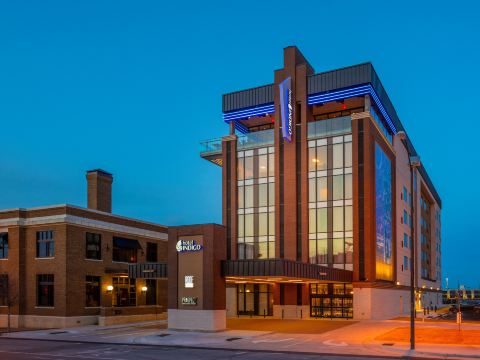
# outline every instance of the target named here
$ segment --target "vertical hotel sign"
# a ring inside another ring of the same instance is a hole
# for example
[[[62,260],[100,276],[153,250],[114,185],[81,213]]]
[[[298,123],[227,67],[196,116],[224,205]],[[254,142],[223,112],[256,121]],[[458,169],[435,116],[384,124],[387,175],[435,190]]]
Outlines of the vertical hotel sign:
[[[293,131],[293,110],[292,99],[291,80],[290,76],[283,81],[279,84],[280,96],[281,114],[282,132],[283,138],[289,142],[291,142]]]

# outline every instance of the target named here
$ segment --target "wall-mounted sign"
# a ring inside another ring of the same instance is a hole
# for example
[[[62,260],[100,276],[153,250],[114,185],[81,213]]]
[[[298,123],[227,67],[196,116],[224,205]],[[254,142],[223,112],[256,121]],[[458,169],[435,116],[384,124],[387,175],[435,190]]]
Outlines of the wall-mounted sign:
[[[197,297],[182,297],[181,300],[182,305],[197,305],[198,299]]]
[[[282,132],[283,138],[291,143],[293,131],[293,108],[292,99],[291,80],[291,76],[282,81],[279,85],[280,94],[281,116]]]
[[[176,248],[177,252],[191,252],[200,251],[204,248],[203,247],[200,243],[199,245],[195,240],[179,240],[176,244]]]
[[[194,276],[190,275],[186,275],[185,278],[185,288],[194,288]]]

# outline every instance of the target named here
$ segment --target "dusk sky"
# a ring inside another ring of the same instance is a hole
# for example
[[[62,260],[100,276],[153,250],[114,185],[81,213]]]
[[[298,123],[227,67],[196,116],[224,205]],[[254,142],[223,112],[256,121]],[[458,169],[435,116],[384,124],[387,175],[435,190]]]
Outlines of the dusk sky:
[[[64,203],[86,206],[86,169],[101,168],[113,173],[113,213],[170,225],[221,221],[221,168],[199,158],[199,141],[228,134],[228,127],[222,121],[221,97],[224,93],[272,83],[274,70],[282,67],[282,48],[297,45],[318,72],[369,61],[373,64],[442,199],[443,281],[448,277],[450,286],[457,286],[457,281],[471,287],[480,287],[480,238],[472,223],[478,221],[479,185],[478,149],[480,84],[480,7],[477,1],[399,1],[395,7],[388,1],[228,1],[208,2],[112,1],[0,1],[0,209],[39,206]]]

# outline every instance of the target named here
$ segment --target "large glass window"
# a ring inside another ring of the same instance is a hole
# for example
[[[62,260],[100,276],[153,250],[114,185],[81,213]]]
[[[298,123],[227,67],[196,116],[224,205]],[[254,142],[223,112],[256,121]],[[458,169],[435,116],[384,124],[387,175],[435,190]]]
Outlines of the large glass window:
[[[352,239],[353,235],[352,186],[352,135],[343,135],[333,137],[316,139],[308,141],[309,167],[309,196],[309,261],[316,264],[351,270],[353,269],[353,248]]]
[[[50,274],[42,274],[37,276],[37,307],[54,307],[54,275]]]
[[[392,178],[391,161],[377,142],[375,145],[375,178],[376,232],[376,275],[377,279],[389,280],[393,280],[392,241]]]
[[[238,206],[237,210],[238,222],[237,238],[238,242],[238,259],[250,259],[271,258],[275,258],[274,223],[275,188],[274,179],[274,148],[271,147],[242,151],[237,152],[238,166]]]
[[[136,279],[125,277],[113,277],[112,279],[114,290],[113,288],[112,305],[115,306],[121,307],[124,306],[136,306]]]
[[[54,231],[50,230],[46,231],[38,231],[36,234],[36,258],[46,258],[54,256]]]
[[[98,276],[86,276],[86,307],[100,307],[101,301],[101,278]]]
[[[140,246],[137,240],[128,239],[124,238],[117,237],[113,237],[113,249],[112,260],[117,262],[136,263],[137,261],[138,250]]]
[[[158,260],[158,247],[156,243],[147,242],[147,248],[146,261],[149,262],[157,262]]]
[[[0,259],[8,259],[8,233],[0,233]]]
[[[310,284],[310,317],[327,318],[353,318],[353,288],[352,284]]]
[[[157,303],[157,280],[155,279],[146,279],[146,284],[147,290],[145,295],[146,297],[146,305],[156,305]]]
[[[87,231],[86,236],[86,259],[102,260],[101,259],[101,236],[100,234],[92,233],[88,233]]]
[[[9,284],[8,274],[0,274],[0,306],[8,306],[8,295],[7,297]]]

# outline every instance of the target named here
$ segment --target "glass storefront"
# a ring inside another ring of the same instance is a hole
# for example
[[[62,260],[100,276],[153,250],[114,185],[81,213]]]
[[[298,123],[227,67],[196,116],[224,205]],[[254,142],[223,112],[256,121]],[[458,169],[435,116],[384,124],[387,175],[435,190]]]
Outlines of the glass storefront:
[[[240,315],[263,316],[273,316],[273,286],[268,284],[255,284],[251,283],[249,284],[237,284],[237,314]]]
[[[310,284],[310,316],[317,318],[353,318],[353,284]]]

